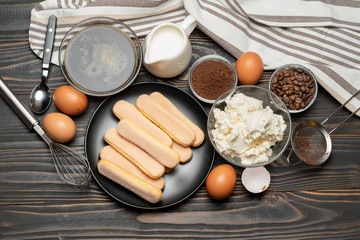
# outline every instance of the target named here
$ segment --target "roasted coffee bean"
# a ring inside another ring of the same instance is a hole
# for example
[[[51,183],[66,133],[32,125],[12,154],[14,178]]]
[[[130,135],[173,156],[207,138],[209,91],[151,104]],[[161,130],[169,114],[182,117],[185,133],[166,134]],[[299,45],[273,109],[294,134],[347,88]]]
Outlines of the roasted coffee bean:
[[[305,80],[304,79],[302,75],[297,75],[296,77],[297,81],[301,82]]]
[[[291,95],[290,97],[289,95],[289,100],[293,102],[295,101],[297,97],[295,95]]]
[[[289,99],[287,95],[284,95],[282,98],[285,103],[289,102]]]
[[[282,88],[283,91],[285,91],[289,89],[290,88],[286,85],[283,85]]]
[[[305,108],[309,104],[311,100],[314,96],[315,90],[315,80],[310,76],[308,72],[301,68],[289,67],[291,68],[281,70],[272,78],[271,82],[272,84],[270,89],[282,99],[286,106],[292,110],[297,110]]]
[[[290,78],[286,78],[285,81],[287,84],[292,84],[293,83],[291,79]]]
[[[284,78],[284,74],[281,70],[278,74],[278,80],[282,80]]]

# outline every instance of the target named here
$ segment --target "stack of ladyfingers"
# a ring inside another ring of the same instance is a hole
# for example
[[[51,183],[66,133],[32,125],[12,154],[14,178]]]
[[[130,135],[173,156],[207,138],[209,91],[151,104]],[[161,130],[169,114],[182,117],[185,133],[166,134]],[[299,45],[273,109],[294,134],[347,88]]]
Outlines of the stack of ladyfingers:
[[[180,163],[187,163],[192,157],[192,152],[191,147],[198,147],[204,140],[204,132],[184,115],[172,102],[159,92],[154,92],[149,95],[144,94],[138,97],[135,106],[130,103],[123,100],[118,101],[113,107],[113,112],[120,120],[116,128],[109,129],[104,136],[104,140],[110,145],[104,147],[100,154],[100,160],[98,164],[98,169],[101,174],[128,189],[151,203],[158,203],[162,198],[162,191],[165,185],[163,174],[169,172],[173,169]]]

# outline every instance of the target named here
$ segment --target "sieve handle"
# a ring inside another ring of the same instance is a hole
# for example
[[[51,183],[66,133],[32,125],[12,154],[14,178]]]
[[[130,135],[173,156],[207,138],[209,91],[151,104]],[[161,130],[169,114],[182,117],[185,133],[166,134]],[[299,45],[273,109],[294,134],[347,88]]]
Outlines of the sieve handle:
[[[356,96],[360,93],[360,91],[359,89],[356,93],[345,102],[337,109],[327,118],[320,124],[323,125],[325,123],[332,117],[342,108]],[[328,133],[330,134],[336,130],[338,128],[344,123],[352,116],[357,112],[359,111],[360,107],[349,116],[334,128],[330,131]]]
[[[329,134],[331,134],[333,132],[338,128],[344,124],[342,123],[344,123],[352,116],[357,112],[360,110],[360,107],[356,110],[350,115],[339,124],[330,131],[329,130]]]
[[[292,166],[295,166],[302,162],[300,159],[298,162],[292,163],[290,160],[290,156],[292,155],[293,151],[292,147],[286,159],[288,163]]]
[[[0,76],[0,94],[3,98],[10,106],[22,120],[27,126],[28,128],[32,130],[33,129],[35,125],[39,124],[39,121],[28,109],[18,98],[2,79]]]

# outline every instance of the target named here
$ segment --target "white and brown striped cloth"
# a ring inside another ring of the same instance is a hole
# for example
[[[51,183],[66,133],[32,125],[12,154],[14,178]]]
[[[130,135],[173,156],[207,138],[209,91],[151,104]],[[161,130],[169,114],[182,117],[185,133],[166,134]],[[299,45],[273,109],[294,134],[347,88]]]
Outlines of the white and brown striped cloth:
[[[109,16],[123,21],[127,24],[140,36],[146,35],[153,27],[162,22],[170,22],[179,23],[189,14],[193,15],[198,21],[198,28],[210,37],[235,57],[239,57],[243,52],[250,51],[256,52],[262,57],[266,70],[271,70],[285,64],[294,63],[301,64],[312,70],[317,77],[319,83],[342,104],[360,89],[360,1],[351,0],[345,1],[323,0],[181,0],[71,0],[47,0],[36,5],[32,11],[29,38],[31,48],[41,58],[42,50],[48,17],[55,14],[58,18],[55,47],[52,62],[57,65],[57,51],[62,38],[71,26],[83,19],[94,16]],[[357,98],[352,100],[346,107],[351,111],[355,111],[360,105],[360,93]],[[356,114],[360,116],[360,111]]]

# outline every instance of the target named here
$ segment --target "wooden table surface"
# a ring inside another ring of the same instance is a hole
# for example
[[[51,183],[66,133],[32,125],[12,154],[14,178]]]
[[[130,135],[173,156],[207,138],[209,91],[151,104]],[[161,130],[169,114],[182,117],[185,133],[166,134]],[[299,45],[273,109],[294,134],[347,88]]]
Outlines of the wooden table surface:
[[[333,143],[333,151],[327,162],[320,166],[310,166],[303,164],[288,166],[284,156],[266,167],[271,174],[272,181],[267,191],[260,194],[251,194],[243,188],[240,177],[243,169],[236,167],[237,181],[233,195],[225,201],[214,201],[208,196],[204,184],[188,199],[172,207],[155,211],[147,211],[131,208],[110,198],[93,179],[88,188],[82,189],[64,184],[57,176],[50,153],[46,145],[37,134],[29,130],[2,98],[0,100],[0,239],[85,238],[154,238],[158,239],[197,238],[211,239],[216,238],[275,239],[360,239],[360,122],[358,117],[352,117],[344,125],[331,135]],[[40,81],[41,71],[41,60],[30,49],[28,39],[30,12],[36,1],[18,1],[0,1],[0,75],[28,107],[30,90]],[[320,86],[317,100],[311,108],[303,113],[291,115],[294,125],[303,120],[312,119],[320,122],[332,113],[340,104]],[[190,35],[193,51],[192,62],[200,56],[211,54],[222,55],[235,64],[236,60],[200,31],[196,30]],[[84,140],[87,124],[94,110],[105,98],[89,97],[89,107],[83,115],[73,118],[77,127],[76,138],[67,145],[78,151],[84,153]],[[135,82],[163,82],[174,85],[189,93],[187,75],[188,71],[173,79],[159,79],[149,74],[143,67]],[[52,91],[66,82],[58,67],[53,65],[48,83]],[[341,110],[325,127],[330,129],[350,113],[346,110]],[[259,85],[265,87],[272,72],[265,72]],[[217,154],[213,166],[225,163]],[[47,113],[57,112],[53,104]],[[209,110],[210,105],[203,104],[204,108]],[[45,114],[37,116],[41,121]],[[290,145],[285,153],[290,150]]]

